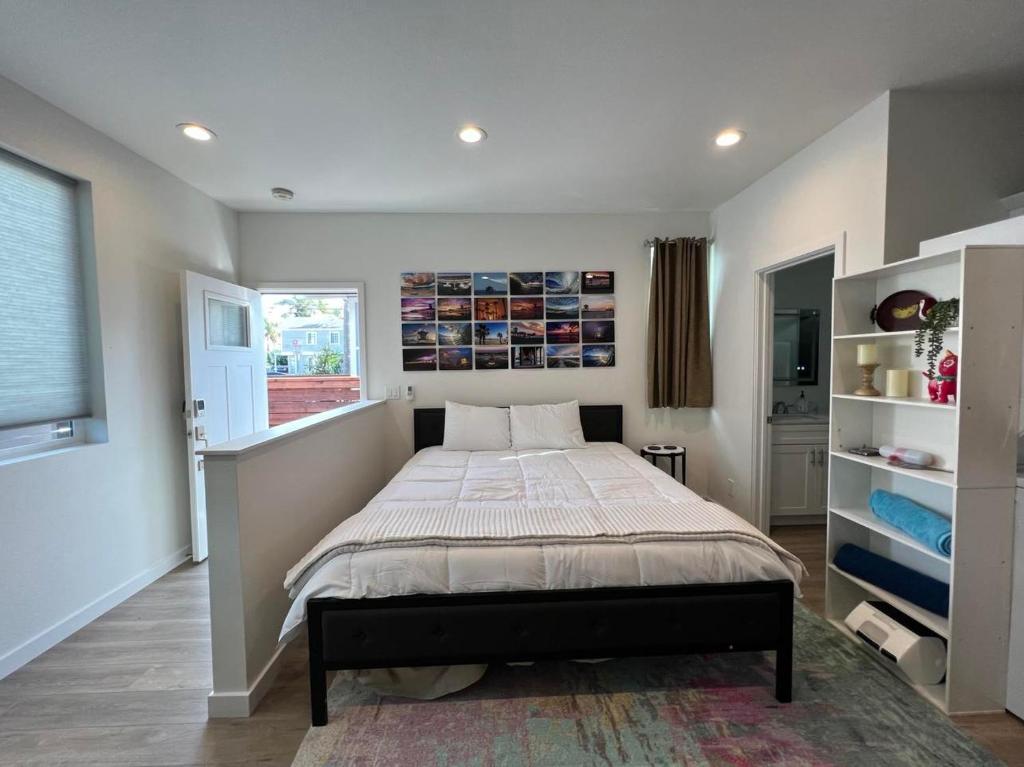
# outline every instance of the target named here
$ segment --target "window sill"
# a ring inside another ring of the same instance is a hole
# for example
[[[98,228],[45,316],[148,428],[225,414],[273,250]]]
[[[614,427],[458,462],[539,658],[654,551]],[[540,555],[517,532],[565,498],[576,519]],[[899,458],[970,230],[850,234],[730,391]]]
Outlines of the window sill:
[[[82,441],[70,444],[41,449],[0,458],[0,468],[29,461],[78,452],[86,449],[103,446],[107,442],[86,442]]]

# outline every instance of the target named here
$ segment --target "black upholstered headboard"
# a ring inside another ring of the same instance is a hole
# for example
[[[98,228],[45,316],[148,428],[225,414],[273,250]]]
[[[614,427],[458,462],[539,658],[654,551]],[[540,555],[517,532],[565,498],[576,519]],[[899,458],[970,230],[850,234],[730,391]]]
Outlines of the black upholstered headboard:
[[[580,417],[585,439],[589,442],[623,442],[623,411],[621,405],[580,405]],[[414,413],[414,450],[418,451],[426,447],[443,444],[445,413],[445,408],[415,408]]]

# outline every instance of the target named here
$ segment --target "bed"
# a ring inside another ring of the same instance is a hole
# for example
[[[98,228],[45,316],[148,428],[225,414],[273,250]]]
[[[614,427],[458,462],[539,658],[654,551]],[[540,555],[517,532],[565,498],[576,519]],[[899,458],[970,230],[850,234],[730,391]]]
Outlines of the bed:
[[[793,596],[803,570],[801,562],[724,508],[699,497],[622,446],[622,406],[580,406],[580,417],[587,446],[582,449],[468,452],[441,450],[445,409],[416,409],[414,416],[416,454],[363,511],[343,522],[291,569],[285,582],[294,601],[281,633],[288,638],[306,621],[308,630],[312,725],[326,725],[327,671],[735,651],[775,651],[776,659],[775,697],[782,703],[791,700]]]

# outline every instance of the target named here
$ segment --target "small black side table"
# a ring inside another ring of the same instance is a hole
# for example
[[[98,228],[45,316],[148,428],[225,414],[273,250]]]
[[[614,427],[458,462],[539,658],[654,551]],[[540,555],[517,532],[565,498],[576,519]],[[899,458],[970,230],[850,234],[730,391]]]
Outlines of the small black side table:
[[[681,458],[681,471],[680,480],[682,484],[686,484],[686,447],[671,444],[654,444],[644,446],[640,451],[641,458],[649,458],[652,464],[656,466],[658,457],[669,457],[671,460],[671,473],[674,479],[676,474],[676,459]]]

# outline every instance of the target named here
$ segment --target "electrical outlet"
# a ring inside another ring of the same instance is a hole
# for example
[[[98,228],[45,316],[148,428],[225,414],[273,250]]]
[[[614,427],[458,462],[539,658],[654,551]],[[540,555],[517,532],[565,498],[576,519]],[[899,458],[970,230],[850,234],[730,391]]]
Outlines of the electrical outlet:
[[[726,480],[727,484],[727,493],[730,498],[735,496],[735,483],[734,479],[730,478]]]
[[[396,400],[400,399],[401,395],[401,385],[386,385],[385,398],[388,400]]]

